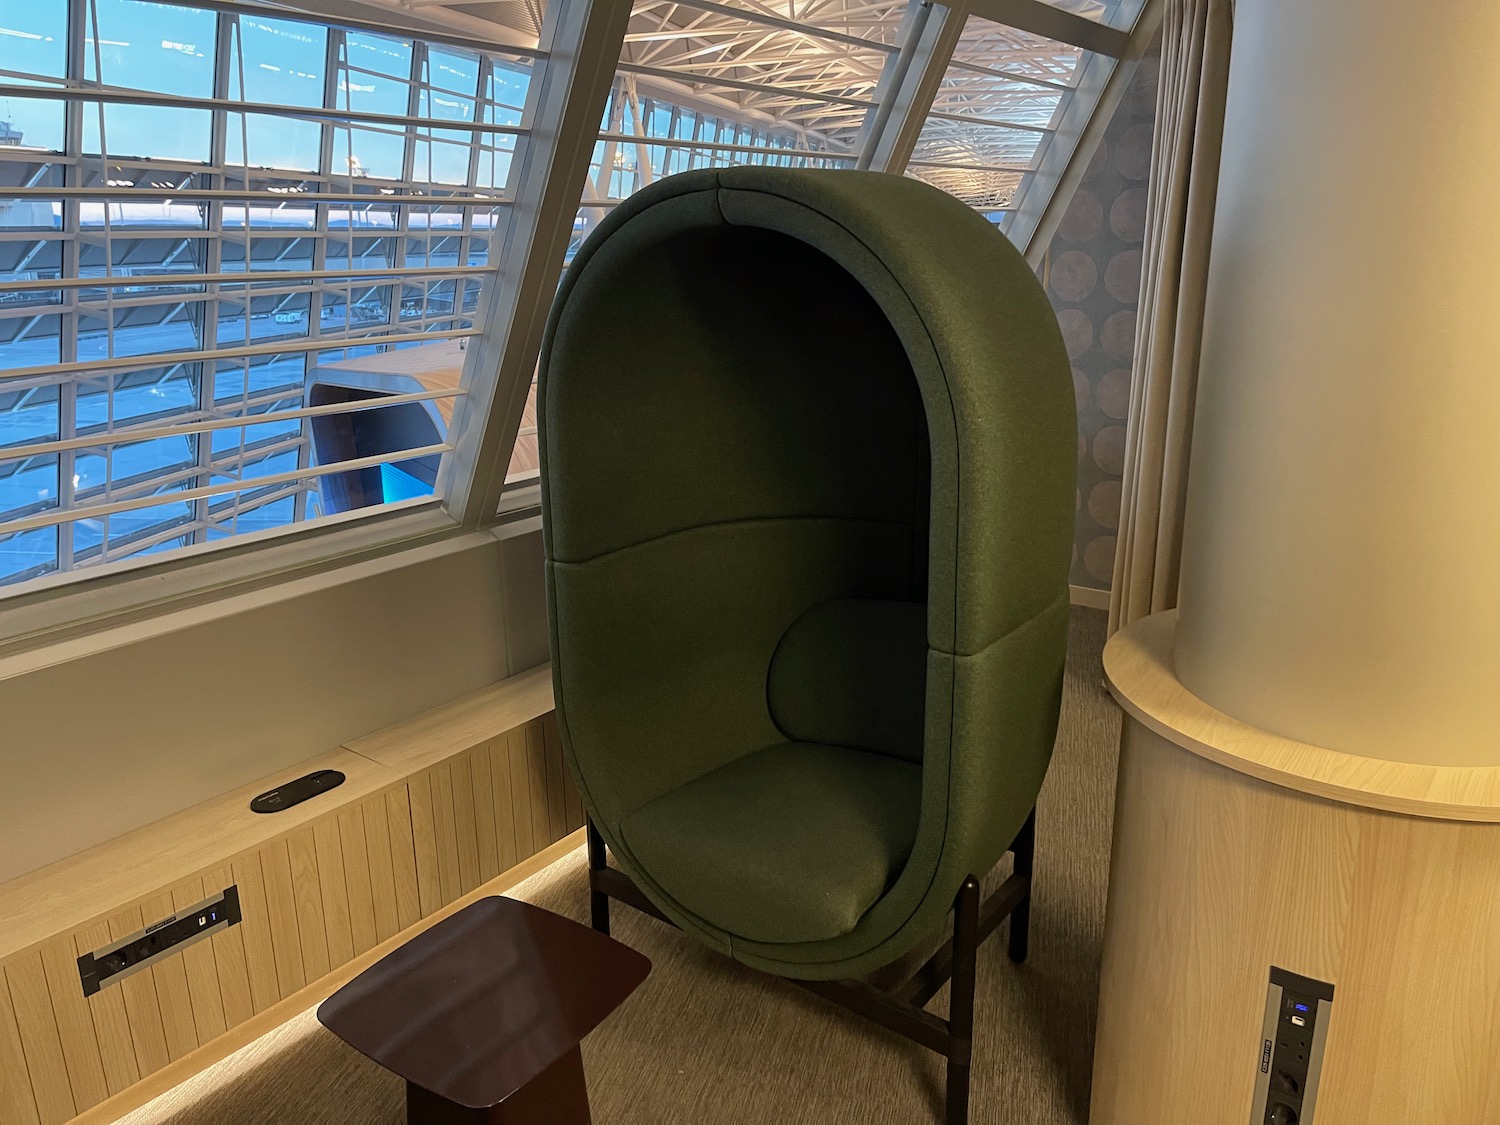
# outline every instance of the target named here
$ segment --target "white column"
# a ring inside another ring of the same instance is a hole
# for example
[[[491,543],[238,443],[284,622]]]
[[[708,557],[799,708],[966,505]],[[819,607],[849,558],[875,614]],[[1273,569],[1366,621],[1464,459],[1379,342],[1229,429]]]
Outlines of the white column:
[[[1500,765],[1500,3],[1488,0],[1239,0],[1184,550],[1176,671],[1185,685],[1212,706],[1266,730],[1350,753],[1415,762]]]

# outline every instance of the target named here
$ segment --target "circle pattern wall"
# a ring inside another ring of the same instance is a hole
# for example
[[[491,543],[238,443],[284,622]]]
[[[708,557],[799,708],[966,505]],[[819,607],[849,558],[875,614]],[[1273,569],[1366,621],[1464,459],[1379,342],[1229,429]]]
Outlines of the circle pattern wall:
[[[1054,237],[1042,273],[1072,364],[1079,419],[1079,464],[1072,583],[1105,590],[1111,582],[1120,510],[1125,439],[1141,277],[1159,62],[1154,56],[1143,61]]]

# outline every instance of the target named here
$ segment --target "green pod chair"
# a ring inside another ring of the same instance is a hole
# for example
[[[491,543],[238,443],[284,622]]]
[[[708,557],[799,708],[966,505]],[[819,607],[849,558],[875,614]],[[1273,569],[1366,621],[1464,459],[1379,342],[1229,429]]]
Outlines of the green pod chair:
[[[607,894],[636,903],[742,963],[808,983],[859,977],[889,964],[935,933],[958,903],[948,957],[898,996],[834,996],[922,1041],[920,1006],[949,975],[972,996],[973,946],[1012,909],[1012,956],[1024,957],[1030,862],[1028,823],[1054,744],[1066,647],[1077,440],[1070,367],[1054,315],[1034,274],[1004,236],[970,208],[918,180],[876,173],[743,167],[669,176],[622,203],[587,241],[568,270],[547,325],[539,378],[543,521],[556,709],[566,756],[589,814],[596,925],[607,929]],[[957,1011],[945,1042],[928,1041],[950,1057],[949,1120],[965,1118],[968,1028]],[[982,913],[975,884],[1016,844],[1016,872]]]

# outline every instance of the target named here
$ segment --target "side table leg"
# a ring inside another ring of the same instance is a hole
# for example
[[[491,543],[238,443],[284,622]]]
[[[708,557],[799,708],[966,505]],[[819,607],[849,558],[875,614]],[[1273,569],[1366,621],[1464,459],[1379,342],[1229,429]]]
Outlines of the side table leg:
[[[592,1125],[580,1049],[576,1047],[556,1061],[528,1084],[498,1104],[485,1109],[471,1109],[445,1099],[409,1082],[406,1086],[407,1125]]]

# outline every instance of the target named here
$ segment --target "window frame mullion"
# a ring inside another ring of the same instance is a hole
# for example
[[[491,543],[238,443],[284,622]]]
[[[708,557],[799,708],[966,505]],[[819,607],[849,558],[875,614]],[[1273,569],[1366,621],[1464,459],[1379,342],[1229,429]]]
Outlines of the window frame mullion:
[[[513,202],[502,253],[497,256],[492,242],[491,260],[505,264],[481,299],[482,313],[474,319],[488,329],[467,351],[461,386],[468,392],[456,405],[450,437],[455,447],[439,477],[438,489],[447,509],[466,527],[478,528],[494,524],[537,360],[545,323],[579,206],[583,185],[629,20],[631,5],[617,0],[553,0],[541,38],[546,59],[529,92],[525,117],[532,128],[512,162]]]

